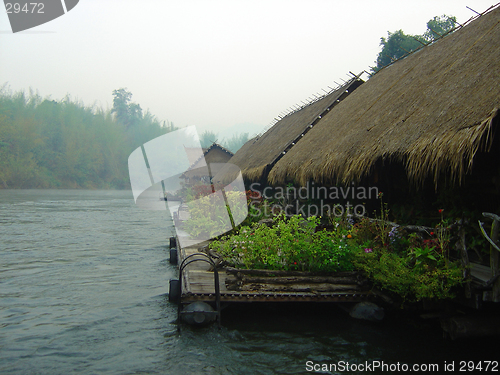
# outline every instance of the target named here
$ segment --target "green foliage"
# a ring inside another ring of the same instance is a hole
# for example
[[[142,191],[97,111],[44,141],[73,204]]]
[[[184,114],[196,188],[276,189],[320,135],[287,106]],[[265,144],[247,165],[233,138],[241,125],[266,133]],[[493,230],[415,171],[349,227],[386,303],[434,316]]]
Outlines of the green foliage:
[[[397,227],[386,228],[387,235],[380,234],[380,222],[375,222],[365,218],[353,228],[353,234],[357,241],[361,245],[355,256],[354,264],[371,278],[377,286],[397,294],[405,300],[410,301],[416,301],[424,299],[441,299],[454,297],[453,288],[461,284],[463,280],[463,270],[460,264],[449,260],[449,246],[450,236],[447,230],[447,221],[442,218],[441,223],[434,231],[429,232],[427,238],[417,233],[408,234]],[[381,237],[388,237],[387,241],[381,240]],[[443,209],[438,210],[443,215]]]
[[[387,246],[389,239],[389,210],[386,203],[384,203],[382,198],[384,193],[381,192],[377,195],[380,200],[381,207],[380,212],[380,216],[376,222],[376,226],[378,233],[379,238],[381,242],[382,246]]]
[[[246,205],[240,203],[246,199],[242,192],[232,191],[225,192],[225,199],[220,191],[216,194],[211,194],[199,197],[195,195],[191,191],[187,193],[192,200],[187,203],[189,208],[190,218],[185,224],[185,230],[192,236],[196,238],[204,237],[205,238],[211,238],[227,232],[232,229],[231,219],[233,222],[241,222],[246,214]],[[229,206],[226,205],[226,199]],[[227,209],[231,206],[231,210]]]
[[[200,137],[200,143],[202,148],[206,148],[210,147],[213,143],[217,141],[217,139],[218,135],[216,133],[206,130],[208,131],[203,132],[201,136]]]
[[[432,249],[415,248],[405,256],[399,255],[386,248],[379,248],[371,252],[357,251],[354,263],[357,268],[364,270],[377,286],[395,293],[407,301],[416,301],[424,299],[441,299],[454,297],[453,288],[462,283],[462,270],[459,264],[445,261],[444,257]]]
[[[413,35],[405,34],[402,29],[394,32],[388,32],[387,38],[382,37],[380,44],[382,48],[381,52],[378,54],[375,67],[371,67],[372,73],[375,73],[383,67],[388,65],[406,54],[415,50],[427,43],[432,42],[455,28],[456,22],[456,17],[452,16],[443,15],[441,16],[436,16],[427,22],[427,30],[421,35]]]
[[[116,120],[120,123],[124,125],[128,128],[136,126],[140,124],[143,120],[143,116],[142,109],[139,104],[135,103],[129,103],[133,94],[124,88],[121,88],[113,91],[113,107],[110,113],[116,113]]]
[[[444,15],[440,16],[436,16],[432,19],[427,22],[427,31],[422,35],[427,41],[431,42],[441,37],[455,28],[456,23],[457,25],[456,16],[451,16]]]
[[[351,242],[346,231],[339,225],[332,233],[325,230],[317,231],[315,230],[319,223],[319,219],[315,217],[304,219],[298,215],[287,218],[282,214],[275,218],[273,225],[257,224],[241,227],[238,234],[224,237],[220,240],[211,242],[210,247],[225,257],[227,261],[238,267],[283,270],[294,270],[320,272],[330,272],[353,270]]]
[[[232,136],[232,137],[228,139],[224,139],[218,143],[227,149],[234,153],[240,148],[248,141],[249,137],[249,133],[243,133],[238,135],[236,134]],[[203,132],[200,138],[200,143],[203,148],[207,148],[211,146],[215,142],[217,142],[218,134],[208,130]]]
[[[127,125],[129,122],[129,115],[130,105],[129,103],[133,94],[124,88],[121,88],[117,90],[113,90],[113,107],[111,113],[116,113],[116,117],[117,121],[123,124]]]
[[[241,268],[309,271],[320,272],[336,272],[356,269],[364,271],[377,287],[399,295],[405,301],[418,301],[424,299],[439,299],[452,298],[456,287],[463,282],[463,270],[460,264],[449,259],[449,235],[436,234],[445,229],[440,227],[424,236],[416,233],[409,234],[399,227],[390,225],[387,219],[387,206],[382,203],[381,219],[371,219],[365,218],[353,226],[344,218],[331,218],[332,231],[317,230],[320,220],[316,217],[303,218],[297,215],[287,219],[283,213],[275,217],[272,225],[257,223],[243,226],[234,234],[224,236],[210,244],[210,248],[221,254],[228,263]],[[446,220],[442,220],[442,225],[446,225]]]
[[[382,37],[380,44],[382,46],[382,50],[379,54],[376,61],[376,67],[371,70],[375,72],[387,65],[398,59],[407,53],[421,47],[423,45],[418,40],[424,42],[423,37],[405,34],[402,30],[399,30],[393,33],[389,32],[387,38]]]
[[[428,260],[435,261],[436,263],[437,259],[437,253],[435,249],[435,247],[416,247],[412,249],[412,255],[414,256],[415,264],[417,266]]]
[[[249,133],[243,133],[238,135],[236,134],[232,136],[232,137],[228,139],[224,139],[222,143],[224,147],[234,153],[244,145],[249,139]]]
[[[141,121],[127,130],[117,119],[113,119],[112,113],[98,108],[86,106],[67,97],[60,101],[44,99],[32,92],[27,95],[23,92],[11,93],[4,86],[0,91],[0,188],[126,188],[129,184],[127,161],[129,154],[139,145],[167,132],[173,130],[173,126],[163,127],[148,111],[145,116],[139,115],[139,107],[133,107],[136,119],[141,117]],[[126,115],[121,106],[129,102],[131,94],[121,89],[116,91],[114,109],[117,117]]]

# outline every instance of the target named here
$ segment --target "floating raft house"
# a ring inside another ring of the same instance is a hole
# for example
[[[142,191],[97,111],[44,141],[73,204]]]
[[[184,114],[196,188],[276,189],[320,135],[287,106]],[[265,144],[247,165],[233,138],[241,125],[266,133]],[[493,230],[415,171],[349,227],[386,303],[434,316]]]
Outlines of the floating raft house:
[[[344,272],[327,275],[321,275],[304,272],[238,269],[230,267],[218,269],[218,279],[221,302],[357,302],[370,300],[376,297],[371,291],[367,281],[356,272]],[[216,302],[216,295],[213,266],[209,262],[203,261],[195,261],[184,268],[181,274],[181,281],[182,289],[179,301],[184,304],[200,301],[205,302]],[[185,260],[196,259],[207,259],[207,244],[193,242],[192,246],[188,241],[176,241],[176,243],[185,243],[185,246],[177,249],[178,259],[174,260],[181,266]]]

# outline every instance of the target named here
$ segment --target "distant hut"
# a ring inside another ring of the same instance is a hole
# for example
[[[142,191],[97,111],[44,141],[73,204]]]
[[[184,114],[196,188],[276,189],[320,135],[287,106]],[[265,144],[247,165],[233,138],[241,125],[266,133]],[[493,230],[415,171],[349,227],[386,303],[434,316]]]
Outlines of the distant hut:
[[[201,158],[201,154],[203,153],[203,154],[209,149],[207,148],[202,148],[201,151],[199,147],[185,147],[184,145],[184,149],[186,153],[190,167],[192,165]]]
[[[222,146],[214,142],[211,146],[203,150],[203,157],[199,157],[198,159],[193,161],[189,169],[181,177],[185,179],[186,183],[191,184],[200,181],[207,183],[211,183],[211,177],[218,173],[223,164],[228,162],[233,157],[233,153]]]

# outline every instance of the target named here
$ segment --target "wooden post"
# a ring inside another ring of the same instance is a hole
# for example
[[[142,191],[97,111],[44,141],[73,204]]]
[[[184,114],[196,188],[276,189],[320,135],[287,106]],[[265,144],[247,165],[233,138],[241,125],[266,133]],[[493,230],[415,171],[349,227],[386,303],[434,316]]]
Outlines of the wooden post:
[[[490,246],[490,260],[491,274],[492,278],[498,275],[500,271],[499,270],[499,258],[500,252],[492,246]],[[500,302],[500,276],[494,283],[492,287],[492,302]],[[491,234],[491,238],[494,243],[498,243],[499,231],[500,227],[500,223],[496,217],[492,225]]]
[[[499,266],[500,250],[498,244],[500,225],[500,216],[491,213],[483,212],[483,216],[493,220],[490,237],[488,236],[483,227],[481,222],[479,222],[481,230],[483,234],[490,244],[490,259],[491,279],[492,286],[491,301],[496,302],[500,302],[500,277],[497,276],[500,274]]]
[[[464,270],[464,274],[463,276],[466,281],[465,288],[465,298],[470,299],[472,295],[471,289],[470,270],[470,265],[466,246],[465,235],[465,229],[463,225],[460,230],[460,251],[461,263]]]

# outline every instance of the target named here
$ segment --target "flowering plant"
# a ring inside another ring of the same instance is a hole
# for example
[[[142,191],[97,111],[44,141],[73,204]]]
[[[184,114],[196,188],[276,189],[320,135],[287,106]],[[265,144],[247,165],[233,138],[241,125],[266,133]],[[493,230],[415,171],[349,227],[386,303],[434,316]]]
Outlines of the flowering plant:
[[[369,226],[366,222],[356,227],[356,233],[365,235],[363,243],[359,242],[364,251],[358,251],[354,261],[357,268],[364,270],[377,286],[397,294],[405,300],[416,301],[423,299],[444,298],[453,297],[453,288],[463,282],[462,269],[459,263],[449,261],[447,251],[449,240],[449,232],[445,229],[446,223],[443,217],[443,210],[440,208],[441,222],[434,231],[429,231],[430,238],[426,238],[420,234],[415,233],[407,234],[403,227],[393,226],[388,233],[388,243],[381,243],[375,240],[379,238],[379,231],[366,231]],[[366,237],[367,234],[372,234],[372,238]],[[374,244],[373,248],[366,245]]]
[[[287,219],[283,213],[275,218],[272,227],[264,224],[257,224],[241,227],[238,234],[224,237],[210,244],[210,248],[221,254],[227,262],[238,267],[284,270],[294,270],[318,272],[329,272],[353,270],[351,247],[353,243],[342,229],[330,231],[323,230],[315,231],[320,221],[316,216],[305,219],[298,215],[293,216]]]

